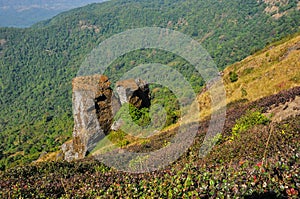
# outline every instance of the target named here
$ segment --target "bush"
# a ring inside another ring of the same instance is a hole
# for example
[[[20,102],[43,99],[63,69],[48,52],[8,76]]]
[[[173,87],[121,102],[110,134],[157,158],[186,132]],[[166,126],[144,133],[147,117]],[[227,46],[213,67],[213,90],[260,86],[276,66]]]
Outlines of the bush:
[[[230,80],[232,82],[236,82],[238,79],[238,74],[237,76],[236,72],[232,72],[232,70],[229,74]]]
[[[270,119],[257,110],[258,111],[252,111],[254,112],[249,111],[242,117],[240,119],[236,120],[236,123],[232,129],[232,134],[231,139],[235,139],[233,138],[239,136],[239,134],[243,132],[244,132],[254,126],[260,124],[266,125],[267,124],[270,122]]]

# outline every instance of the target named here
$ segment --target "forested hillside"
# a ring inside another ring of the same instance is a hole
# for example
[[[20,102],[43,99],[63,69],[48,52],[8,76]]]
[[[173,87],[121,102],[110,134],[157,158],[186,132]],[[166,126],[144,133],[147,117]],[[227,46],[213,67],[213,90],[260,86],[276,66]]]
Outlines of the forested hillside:
[[[216,63],[219,69],[223,69],[228,65],[240,60],[262,48],[269,43],[292,33],[299,31],[300,19],[300,13],[297,7],[298,1],[293,0],[279,6],[278,13],[282,15],[278,18],[265,10],[269,5],[262,1],[251,0],[223,1],[211,0],[213,1],[199,0],[184,1],[176,0],[128,0],[107,2],[100,4],[93,4],[61,14],[50,20],[39,23],[30,28],[23,29],[7,28],[0,28],[0,104],[1,108],[0,117],[0,154],[2,169],[7,165],[14,165],[34,160],[44,151],[55,151],[71,135],[72,127],[71,80],[75,77],[80,65],[87,54],[103,40],[115,34],[129,29],[148,26],[157,26],[177,30],[190,36],[199,41],[208,51]],[[129,67],[130,61],[135,60],[142,62],[156,62],[167,63],[179,60],[178,66],[186,66],[180,69],[182,73],[186,73],[192,84],[196,85],[194,89],[199,90],[198,85],[194,83],[200,79],[192,78],[193,74],[187,64],[182,64],[178,57],[171,59],[164,51],[146,61],[149,52],[145,50],[144,55],[145,59],[138,59],[133,51],[125,60],[117,60],[111,67],[111,71]]]

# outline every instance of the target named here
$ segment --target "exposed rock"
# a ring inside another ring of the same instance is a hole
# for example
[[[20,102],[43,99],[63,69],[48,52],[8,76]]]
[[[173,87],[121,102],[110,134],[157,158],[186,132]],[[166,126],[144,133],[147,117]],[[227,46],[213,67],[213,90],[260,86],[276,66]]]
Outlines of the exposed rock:
[[[68,161],[76,159],[81,159],[85,157],[87,153],[93,150],[97,144],[104,136],[108,134],[111,129],[113,118],[115,114],[120,108],[121,105],[127,102],[132,104],[138,108],[150,107],[149,90],[148,84],[141,80],[133,80],[135,79],[124,80],[116,83],[116,88],[119,99],[114,96],[111,86],[111,84],[106,76],[102,75],[94,75],[74,78],[72,83],[73,89],[73,107],[74,121],[73,140],[65,143],[62,147],[62,150],[64,154],[64,159]],[[115,127],[119,128],[123,122],[117,121],[114,126]]]
[[[280,122],[290,117],[294,117],[298,115],[300,115],[300,108],[299,110],[300,104],[300,96],[296,96],[293,100],[292,98],[291,100],[274,107],[267,111],[267,115],[269,116],[273,115],[272,116],[271,118],[273,122]]]
[[[131,79],[127,79],[129,80],[123,80],[116,83],[116,88],[121,104],[128,103],[129,103],[140,109],[140,108],[149,107],[150,105],[149,93],[149,89],[148,84],[144,81],[140,79],[135,79],[137,80]]]
[[[124,121],[121,119],[119,119],[113,123],[111,127],[111,130],[116,131],[118,131],[120,129],[122,129],[120,128],[124,125]]]
[[[73,141],[65,143],[62,147],[65,156],[65,160],[81,159],[81,158],[85,157],[87,152],[92,150],[96,146],[97,142],[103,138],[109,131],[112,121],[113,117],[112,108],[112,100],[113,100],[111,87],[107,77],[102,75],[93,75],[95,76],[78,77],[72,80],[73,92],[73,108],[74,120]]]
[[[7,41],[4,39],[0,39],[0,46],[1,46],[5,45]]]
[[[84,20],[80,20],[79,22],[79,26],[81,30],[83,30],[87,29],[96,32],[94,33],[98,33],[100,32],[100,28],[98,26],[90,24],[86,21]]]
[[[266,4],[265,13],[270,14],[273,18],[278,19],[287,14],[287,12],[286,11],[282,12],[281,13],[280,8],[285,6],[288,5],[289,1],[287,0],[264,0],[262,1]]]
[[[140,109],[146,107],[150,107],[150,103],[149,90],[148,84],[144,81],[140,79],[135,79],[137,80],[131,79],[127,79],[129,80],[124,80],[116,82],[116,90],[120,100],[121,106],[125,103],[129,103],[133,105],[137,108]],[[115,131],[120,130],[123,124],[124,126],[124,122],[122,119],[118,119],[120,120],[115,121],[112,126],[111,129]]]

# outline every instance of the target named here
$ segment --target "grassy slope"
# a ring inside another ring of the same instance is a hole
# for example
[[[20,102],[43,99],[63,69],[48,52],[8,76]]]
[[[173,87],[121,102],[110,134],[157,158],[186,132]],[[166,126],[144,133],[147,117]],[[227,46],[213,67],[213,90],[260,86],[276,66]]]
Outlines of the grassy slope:
[[[224,71],[223,80],[226,91],[226,100],[227,104],[242,100],[246,100],[249,102],[254,101],[267,96],[278,93],[279,91],[295,87],[300,85],[300,62],[299,58],[300,48],[300,34],[295,35],[270,45],[264,49],[250,56],[243,60],[228,67]],[[201,118],[210,114],[209,92],[205,92],[200,95],[198,99],[201,107]],[[235,83],[230,81],[230,72],[234,72],[238,75],[238,79]]]
[[[164,169],[149,173],[137,174],[123,173],[107,167],[91,158],[74,162],[48,162],[9,169],[7,172],[0,172],[0,195],[4,198],[12,197],[17,198],[93,198],[97,197],[104,198],[198,198],[245,198],[298,198],[299,194],[300,142],[299,130],[300,126],[300,116],[277,123],[256,126],[242,133],[232,141],[227,141],[226,137],[235,119],[240,117],[246,109],[255,106],[269,107],[273,104],[280,104],[282,96],[286,101],[293,99],[296,95],[300,95],[300,87],[253,102],[250,106],[235,104],[230,107],[227,115],[225,131],[220,141],[207,157],[202,159],[198,156],[204,132],[199,131],[194,144],[181,158]],[[207,120],[200,124],[203,131],[207,130]],[[144,151],[136,146],[135,150]]]
[[[229,103],[244,98],[248,99],[249,101],[253,101],[263,97],[277,93],[282,90],[294,87],[300,85],[300,35],[297,36],[288,41],[281,44],[277,44],[271,45],[259,52],[253,55],[248,57],[242,61],[229,67],[224,70],[225,76],[225,81],[227,96],[227,102]],[[238,74],[239,78],[238,82],[230,83],[228,76],[230,71],[234,71]],[[247,95],[243,97],[241,91],[242,87],[247,93]]]

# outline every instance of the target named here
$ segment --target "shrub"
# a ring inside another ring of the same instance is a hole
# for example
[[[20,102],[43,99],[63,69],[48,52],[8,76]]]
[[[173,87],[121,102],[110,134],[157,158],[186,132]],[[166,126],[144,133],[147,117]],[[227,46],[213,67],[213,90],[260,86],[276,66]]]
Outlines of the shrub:
[[[230,80],[232,82],[236,82],[238,79],[238,74],[237,76],[236,72],[232,72],[232,70],[229,74]]]
[[[251,111],[247,111],[247,113],[243,116],[240,119],[236,120],[236,123],[232,129],[232,134],[231,139],[234,139],[234,137],[238,137],[241,132],[244,132],[254,126],[260,124],[266,125],[267,124],[270,122],[270,119],[261,113],[261,112],[257,110],[252,112]]]

